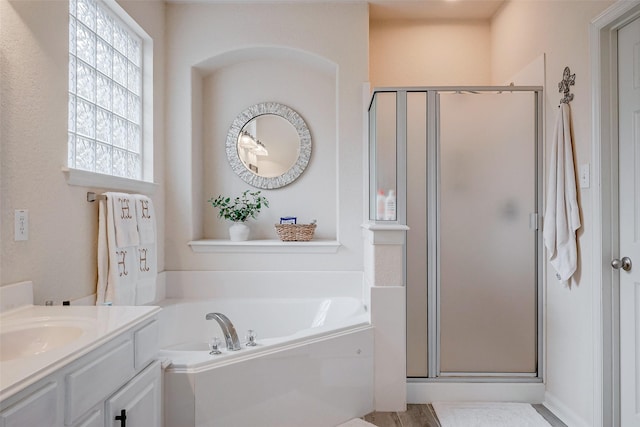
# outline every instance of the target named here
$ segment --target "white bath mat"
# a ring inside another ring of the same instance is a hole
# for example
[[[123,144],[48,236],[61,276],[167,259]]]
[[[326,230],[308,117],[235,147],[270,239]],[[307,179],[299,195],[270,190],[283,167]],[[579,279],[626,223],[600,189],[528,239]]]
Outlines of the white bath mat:
[[[365,421],[361,419],[353,419],[349,421],[338,426],[339,427],[375,427],[375,425]]]
[[[518,403],[476,402],[436,402],[432,404],[442,427],[550,427],[550,425],[530,404]]]

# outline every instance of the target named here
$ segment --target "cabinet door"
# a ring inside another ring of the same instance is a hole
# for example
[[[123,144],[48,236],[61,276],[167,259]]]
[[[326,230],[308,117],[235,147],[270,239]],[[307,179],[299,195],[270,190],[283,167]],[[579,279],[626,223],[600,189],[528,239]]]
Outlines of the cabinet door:
[[[120,420],[116,420],[116,417],[126,416],[126,427],[161,427],[161,371],[160,364],[157,360],[135,377],[110,398],[106,402],[106,420],[105,425],[108,427],[119,427],[122,425]]]
[[[0,414],[0,426],[5,427],[24,427],[28,426],[49,427],[54,427],[58,422],[58,404],[57,383],[48,383],[37,391],[8,408]]]
[[[102,410],[98,409],[91,413],[86,419],[79,423],[73,427],[104,427],[104,415]]]

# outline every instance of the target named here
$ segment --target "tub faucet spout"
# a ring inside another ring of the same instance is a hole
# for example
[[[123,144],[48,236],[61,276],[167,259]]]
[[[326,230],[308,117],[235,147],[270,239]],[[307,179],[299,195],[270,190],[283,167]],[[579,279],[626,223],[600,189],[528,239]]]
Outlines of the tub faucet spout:
[[[210,320],[213,319],[217,321],[221,328],[225,338],[227,350],[236,351],[242,349],[234,326],[227,316],[221,313],[207,313],[206,316],[206,320]]]

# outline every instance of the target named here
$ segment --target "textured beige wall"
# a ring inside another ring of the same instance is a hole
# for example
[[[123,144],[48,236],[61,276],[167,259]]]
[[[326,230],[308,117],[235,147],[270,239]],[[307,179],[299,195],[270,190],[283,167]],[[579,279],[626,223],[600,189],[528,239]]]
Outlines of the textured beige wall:
[[[66,165],[67,150],[68,54],[68,1],[0,0],[0,96],[1,100],[0,129],[2,155],[1,174],[1,272],[0,283],[4,285],[25,280],[33,280],[36,304],[51,299],[57,302],[84,297],[95,292],[96,276],[97,204],[86,203],[86,187],[68,186],[60,169]],[[155,167],[156,181],[163,182],[163,123],[164,3],[154,0],[141,1],[126,1],[120,2],[154,40],[154,74],[155,94],[154,102]],[[13,219],[15,209],[29,209],[29,241],[14,242]],[[163,191],[161,187],[153,197],[159,219],[159,242],[163,241],[164,213]],[[160,272],[164,269],[162,245],[158,254]]]
[[[370,56],[369,61],[371,87],[404,86],[487,85],[491,80],[490,58],[491,48],[490,21],[372,21],[370,27]]]

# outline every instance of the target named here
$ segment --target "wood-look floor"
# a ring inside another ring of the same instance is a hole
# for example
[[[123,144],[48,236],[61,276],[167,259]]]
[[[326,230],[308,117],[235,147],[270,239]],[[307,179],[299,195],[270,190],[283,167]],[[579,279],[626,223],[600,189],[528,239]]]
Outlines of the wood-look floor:
[[[441,427],[434,410],[430,404],[408,404],[406,412],[373,412],[362,418],[368,422],[380,427]],[[532,405],[547,421],[553,427],[568,427],[545,407],[542,405]]]
[[[406,412],[374,412],[365,416],[364,420],[379,427],[441,427],[431,404],[408,404]]]

